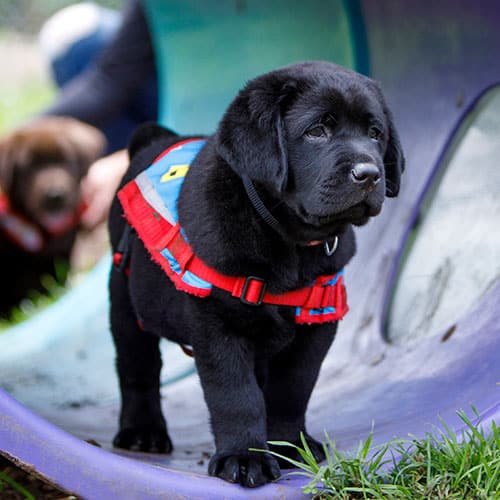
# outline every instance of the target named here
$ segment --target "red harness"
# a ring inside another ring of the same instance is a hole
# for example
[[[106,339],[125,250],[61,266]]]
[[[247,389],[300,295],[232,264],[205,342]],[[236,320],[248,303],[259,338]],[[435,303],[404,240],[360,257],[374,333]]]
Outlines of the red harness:
[[[85,208],[83,203],[79,206],[77,210],[64,226],[59,227],[56,231],[50,231],[43,229],[29,221],[26,217],[13,210],[6,195],[0,187],[0,229],[12,242],[25,251],[31,253],[35,253],[39,252],[44,248],[47,238],[61,236],[78,225],[81,215]]]
[[[256,306],[267,304],[296,307],[295,322],[301,324],[307,324],[331,322],[342,319],[348,311],[347,300],[342,271],[334,275],[318,277],[310,286],[276,295],[268,292],[266,283],[263,279],[254,276],[238,277],[224,275],[209,266],[196,256],[183,235],[182,230],[177,220],[168,220],[158,208],[156,191],[154,197],[147,198],[156,182],[166,183],[172,178],[172,185],[177,184],[177,194],[187,169],[185,149],[194,148],[194,155],[201,146],[198,140],[188,140],[170,147],[155,160],[152,165],[137,178],[131,181],[119,191],[118,196],[128,222],[135,230],[154,260],[165,272],[179,290],[200,297],[209,296],[213,287],[224,290],[247,305]],[[114,264],[119,264],[123,257],[120,251],[114,255]],[[172,198],[177,201],[177,195]],[[174,153],[170,159],[170,153]]]

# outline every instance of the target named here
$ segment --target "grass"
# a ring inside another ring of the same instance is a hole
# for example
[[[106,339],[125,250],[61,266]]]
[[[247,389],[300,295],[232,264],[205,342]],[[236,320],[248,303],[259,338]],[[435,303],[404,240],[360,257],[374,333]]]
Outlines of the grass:
[[[326,464],[316,462],[303,436],[301,448],[286,442],[272,442],[276,445],[295,448],[305,463],[295,461],[275,452],[269,452],[282,458],[299,469],[288,474],[305,476],[309,482],[303,487],[303,492],[317,499],[438,499],[475,499],[500,499],[500,432],[494,421],[486,431],[480,424],[473,424],[464,412],[460,410],[459,415],[466,427],[458,435],[442,422],[443,430],[437,430],[421,439],[395,440],[381,446],[372,446],[373,428],[366,440],[362,441],[354,454],[340,452],[327,434],[324,449],[327,457]]]
[[[7,500],[78,500],[78,497],[61,490],[35,474],[27,472],[21,469],[0,454],[0,499]]]
[[[51,101],[54,91],[51,87],[41,82],[28,82],[19,87],[10,86],[2,89],[3,94],[0,100],[0,132],[4,132],[32,117]]]
[[[35,500],[35,498],[29,491],[16,481],[4,472],[0,471],[0,496],[6,485],[10,486],[13,489],[21,495],[23,499],[30,500]]]
[[[54,261],[55,277],[49,274],[42,276],[41,283],[44,289],[44,292],[33,291],[17,306],[10,311],[10,319],[0,320],[0,333],[5,330],[32,317],[34,315],[53,303],[61,297],[67,290],[65,286],[66,279],[69,271],[69,263],[62,260]]]
[[[30,119],[53,101],[55,90],[43,65],[40,61],[40,55],[37,48],[35,38],[0,28],[0,46],[2,46],[3,67],[0,71],[2,78],[0,82],[0,133],[3,133]]]

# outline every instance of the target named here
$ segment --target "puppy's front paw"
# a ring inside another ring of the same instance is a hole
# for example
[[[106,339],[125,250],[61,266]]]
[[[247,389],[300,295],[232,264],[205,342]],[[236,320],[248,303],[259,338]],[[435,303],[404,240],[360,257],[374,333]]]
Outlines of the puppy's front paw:
[[[172,443],[165,428],[143,427],[131,427],[120,429],[113,441],[113,446],[133,451],[138,451],[156,453],[170,453],[173,448]]]
[[[316,440],[308,434],[304,432],[304,437],[311,452],[317,462],[321,462],[326,458],[322,444],[322,443]],[[280,446],[269,444],[269,449],[274,452],[299,462],[303,462],[303,459],[296,449],[288,446]],[[280,466],[285,469],[289,469],[294,467],[292,464],[284,459],[277,457],[278,462]],[[300,438],[289,442],[300,448],[304,448]]]
[[[245,487],[257,487],[265,484],[280,477],[281,473],[278,463],[275,458],[266,453],[248,451],[232,454],[217,454],[212,457],[210,461],[208,471],[211,476],[216,476],[229,482],[238,483]]]

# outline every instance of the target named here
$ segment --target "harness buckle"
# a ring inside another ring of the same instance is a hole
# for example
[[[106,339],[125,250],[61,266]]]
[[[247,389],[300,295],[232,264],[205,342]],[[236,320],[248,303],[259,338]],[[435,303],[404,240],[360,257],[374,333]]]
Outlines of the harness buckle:
[[[255,306],[259,306],[262,304],[267,287],[265,280],[254,276],[248,276],[245,280],[241,294],[239,298],[241,302],[247,305]],[[256,300],[253,300],[253,298],[256,294],[257,296]],[[251,295],[251,298],[247,297]]]

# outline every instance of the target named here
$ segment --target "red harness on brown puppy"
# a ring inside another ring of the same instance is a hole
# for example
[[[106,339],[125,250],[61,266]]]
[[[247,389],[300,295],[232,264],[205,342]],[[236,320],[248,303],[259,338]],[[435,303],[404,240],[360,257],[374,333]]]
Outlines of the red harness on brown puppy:
[[[47,238],[60,236],[73,229],[79,225],[81,215],[85,209],[85,204],[82,202],[74,213],[70,214],[55,227],[50,229],[43,228],[29,221],[26,217],[12,209],[11,205],[7,196],[0,186],[0,230],[14,243],[23,250],[30,253],[40,252],[44,248]]]

